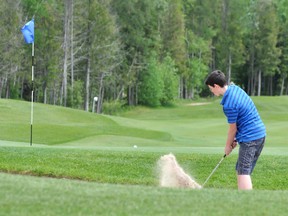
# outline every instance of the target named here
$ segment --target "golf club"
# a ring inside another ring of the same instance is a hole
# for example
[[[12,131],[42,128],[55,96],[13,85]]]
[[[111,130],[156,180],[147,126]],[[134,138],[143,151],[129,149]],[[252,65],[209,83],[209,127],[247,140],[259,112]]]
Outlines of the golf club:
[[[203,184],[202,187],[204,187],[204,186],[208,181],[213,174],[217,169],[226,156],[226,154],[224,154],[224,155],[216,166],[208,177]]]

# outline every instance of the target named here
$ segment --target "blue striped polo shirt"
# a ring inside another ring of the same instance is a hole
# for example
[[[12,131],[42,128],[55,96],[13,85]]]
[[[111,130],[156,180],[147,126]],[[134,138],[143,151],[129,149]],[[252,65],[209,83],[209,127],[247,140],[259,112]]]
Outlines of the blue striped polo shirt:
[[[226,91],[223,96],[221,103],[223,107],[223,111],[227,118],[228,124],[236,123],[237,127],[236,139],[239,143],[244,142],[248,142],[256,140],[262,138],[266,136],[266,130],[264,125],[252,100],[246,93],[246,92],[239,87],[235,85],[229,85]]]

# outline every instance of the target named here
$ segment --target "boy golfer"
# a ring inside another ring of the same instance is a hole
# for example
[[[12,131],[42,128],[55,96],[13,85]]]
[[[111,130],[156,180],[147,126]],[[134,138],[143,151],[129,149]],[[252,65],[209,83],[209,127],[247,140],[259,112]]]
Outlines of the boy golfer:
[[[216,96],[223,96],[221,103],[223,107],[223,111],[227,118],[229,126],[225,150],[225,154],[229,155],[236,146],[238,141],[240,146],[239,150],[238,159],[236,166],[238,185],[238,190],[251,190],[252,188],[251,174],[256,164],[258,158],[264,146],[266,131],[265,127],[251,98],[239,87],[235,85],[227,85],[225,74],[218,70],[216,70],[209,74],[205,82],[205,83],[209,88],[212,93]],[[233,141],[237,139],[237,142]]]

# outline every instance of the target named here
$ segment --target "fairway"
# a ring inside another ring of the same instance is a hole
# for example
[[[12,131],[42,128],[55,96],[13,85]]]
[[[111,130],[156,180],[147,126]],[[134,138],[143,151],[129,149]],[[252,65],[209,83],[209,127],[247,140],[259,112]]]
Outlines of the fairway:
[[[253,99],[267,127],[267,142],[252,177],[255,191],[242,193],[237,190],[234,168],[238,149],[225,159],[206,185],[204,189],[199,191],[180,189],[166,189],[158,187],[156,163],[160,156],[172,152],[185,170],[194,177],[198,183],[202,184],[223,155],[227,124],[218,100],[210,100],[202,105],[193,106],[193,102],[183,102],[168,108],[154,108],[138,107],[115,116],[100,115],[49,105],[35,104],[33,139],[33,146],[29,145],[30,131],[30,104],[26,102],[0,99],[0,181],[1,211],[6,215],[232,215],[286,215],[288,199],[287,167],[288,151],[287,140],[288,118],[287,111],[288,101],[287,97],[262,97]],[[238,204],[245,205],[245,214]]]

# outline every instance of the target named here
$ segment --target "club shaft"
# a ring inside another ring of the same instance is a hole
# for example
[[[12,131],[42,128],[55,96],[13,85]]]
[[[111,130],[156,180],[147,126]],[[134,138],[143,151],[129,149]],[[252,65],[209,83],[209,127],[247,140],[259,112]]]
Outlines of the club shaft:
[[[226,153],[221,159],[214,169],[212,171],[208,177],[203,184],[202,187],[204,187],[204,186],[208,181],[210,178],[214,173],[222,162],[226,156]]]

